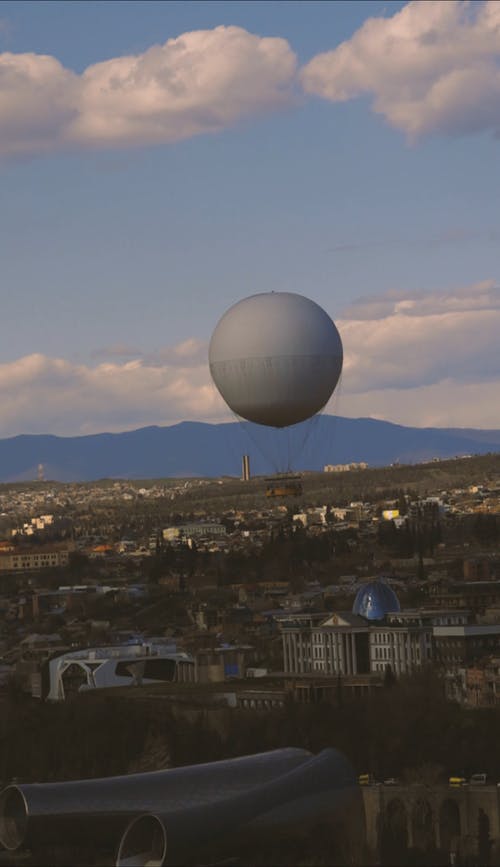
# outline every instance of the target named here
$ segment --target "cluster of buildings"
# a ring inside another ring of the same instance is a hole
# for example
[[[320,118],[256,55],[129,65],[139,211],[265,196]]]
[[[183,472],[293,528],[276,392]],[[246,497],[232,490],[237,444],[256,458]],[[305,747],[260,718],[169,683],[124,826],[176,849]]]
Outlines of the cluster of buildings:
[[[42,698],[63,698],[69,691],[161,681],[172,684],[240,683],[239,695],[248,679],[253,684],[245,701],[280,702],[289,694],[310,701],[336,695],[339,677],[353,695],[379,687],[389,675],[401,677],[429,664],[443,671],[450,698],[471,706],[495,704],[500,693],[500,548],[498,538],[475,538],[475,522],[483,516],[500,521],[500,482],[496,478],[462,488],[427,492],[424,497],[404,496],[347,502],[305,503],[300,509],[288,503],[233,504],[223,508],[183,508],[187,493],[210,484],[204,480],[143,486],[123,481],[90,485],[40,485],[0,492],[0,661],[0,684],[18,675],[25,689]],[[404,553],[391,546],[394,533],[419,535],[424,527],[438,528],[431,549]],[[271,568],[264,559],[300,537],[308,545],[307,562],[286,564],[281,553]],[[177,497],[174,509],[164,510],[171,497]],[[151,584],[151,567],[158,569]]]
[[[332,677],[348,675],[384,675],[390,672],[397,677],[411,673],[423,666],[435,663],[449,674],[468,664],[474,664],[491,654],[500,654],[500,624],[480,624],[473,622],[473,612],[426,608],[402,610],[397,595],[384,580],[372,580],[359,589],[351,612],[336,612],[325,618],[321,613],[283,614],[279,619],[283,642],[284,669],[287,674],[313,674]]]
[[[324,466],[324,472],[345,472],[355,470],[364,470],[368,468],[368,464],[365,462],[353,462],[351,463],[334,465],[328,464]]]

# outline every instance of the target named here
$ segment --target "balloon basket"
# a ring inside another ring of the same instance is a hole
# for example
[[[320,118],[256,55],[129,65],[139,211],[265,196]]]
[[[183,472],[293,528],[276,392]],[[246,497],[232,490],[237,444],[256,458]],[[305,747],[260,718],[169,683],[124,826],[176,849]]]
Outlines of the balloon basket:
[[[294,475],[281,474],[274,477],[266,479],[266,497],[271,498],[297,497],[302,495],[303,490],[300,476]]]

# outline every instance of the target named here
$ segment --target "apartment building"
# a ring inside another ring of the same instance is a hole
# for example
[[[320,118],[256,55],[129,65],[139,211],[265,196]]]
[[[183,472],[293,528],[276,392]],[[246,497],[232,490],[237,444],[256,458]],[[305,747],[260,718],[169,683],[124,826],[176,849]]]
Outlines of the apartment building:
[[[30,571],[48,568],[54,568],[67,566],[69,562],[69,554],[70,552],[68,548],[54,548],[36,547],[28,550],[24,549],[15,549],[5,552],[0,552],[0,572]]]

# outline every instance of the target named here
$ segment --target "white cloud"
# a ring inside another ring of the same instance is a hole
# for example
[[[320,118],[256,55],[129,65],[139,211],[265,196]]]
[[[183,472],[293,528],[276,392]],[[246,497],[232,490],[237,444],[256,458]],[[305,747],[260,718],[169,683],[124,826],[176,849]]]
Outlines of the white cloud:
[[[487,382],[500,377],[500,354],[498,350],[498,334],[500,330],[500,289],[485,281],[477,285],[439,293],[421,292],[410,293],[390,292],[377,298],[361,301],[347,309],[346,319],[338,323],[345,346],[344,385],[351,392],[363,392],[369,389],[388,389],[415,388],[436,384],[445,380],[457,383]]]
[[[20,155],[64,148],[117,147],[171,143],[202,133],[219,131],[246,117],[286,105],[292,100],[296,66],[296,58],[286,39],[256,36],[239,27],[221,26],[212,30],[188,32],[161,45],[153,46],[140,55],[120,57],[91,65],[80,76],[65,68],[53,57],[34,54],[0,53],[0,156]]]
[[[389,290],[381,295],[358,300],[345,310],[344,316],[350,320],[378,319],[402,312],[410,316],[424,316],[454,312],[467,312],[472,313],[479,310],[500,310],[500,290],[493,280],[486,280],[463,287],[457,287],[447,291],[418,291],[410,292],[403,290]]]
[[[0,155],[20,155],[45,152],[64,145],[66,130],[76,114],[78,84],[77,75],[65,69],[54,57],[32,54],[13,54],[8,52],[0,54]]]
[[[366,94],[373,96],[373,110],[382,115],[395,127],[403,131],[412,139],[428,133],[461,134],[485,130],[500,134],[500,4],[497,0],[469,3],[458,0],[418,0],[409,3],[392,17],[369,18],[352,37],[332,50],[316,56],[301,70],[302,85],[307,93],[316,94],[334,102],[341,102]]]
[[[60,150],[118,148],[172,143],[204,133],[213,133],[228,128],[244,118],[293,104],[297,96],[297,59],[286,38],[261,37],[236,26],[218,26],[213,29],[188,32],[136,55],[117,57],[91,65],[79,75],[66,68],[54,57],[32,53],[0,53],[0,156],[19,156]],[[374,110],[413,139],[428,133],[462,134],[485,130],[500,135],[500,4],[497,0],[469,3],[462,0],[416,0],[391,17],[368,18],[349,40],[315,57],[299,71],[303,90],[335,102],[345,101],[364,94],[372,97]]]
[[[173,347],[166,347],[155,352],[149,353],[146,357],[150,364],[168,364],[174,366],[192,367],[200,365],[206,365],[208,353],[208,343],[195,338],[189,338]]]
[[[336,413],[350,417],[368,417],[390,421],[404,425],[419,427],[464,427],[500,430],[500,413],[495,396],[500,394],[500,377],[489,382],[459,383],[455,381],[444,379],[435,384],[413,388],[383,389],[352,393],[344,389],[336,405]]]
[[[231,125],[240,118],[286,104],[291,98],[290,87],[295,74],[296,60],[286,40],[279,38],[260,38],[240,28],[219,26],[212,30],[189,32],[160,46],[154,46],[139,56],[118,58],[96,64],[86,69],[81,78],[81,111],[68,133],[81,143],[117,145],[172,142],[204,132],[214,132]]]
[[[0,401],[4,407],[0,422],[0,436],[5,437],[21,433],[52,433],[70,435],[129,429],[150,424],[168,424],[187,419],[227,419],[228,415],[221,399],[211,384],[206,362],[199,364],[186,357],[186,366],[151,363],[138,358],[120,363],[114,361],[94,365],[76,364],[64,359],[50,358],[40,354],[34,354],[0,365]]]
[[[500,354],[498,350],[498,334],[500,330],[500,290],[491,280],[443,292],[418,292],[390,291],[380,296],[361,300],[351,306],[337,323],[343,340],[345,355],[341,397],[337,409],[342,414],[372,416],[419,426],[465,425],[481,427],[500,427],[500,410],[493,396],[499,393],[500,373]]]

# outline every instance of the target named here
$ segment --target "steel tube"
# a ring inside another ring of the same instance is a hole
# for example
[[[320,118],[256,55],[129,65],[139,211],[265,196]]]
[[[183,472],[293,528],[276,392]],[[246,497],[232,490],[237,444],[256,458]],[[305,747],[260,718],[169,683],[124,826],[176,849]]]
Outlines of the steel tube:
[[[208,844],[220,841],[226,835],[246,834],[250,837],[298,825],[314,824],[325,818],[332,821],[360,795],[355,771],[345,757],[336,750],[327,749],[305,761],[299,766],[236,796],[222,798],[203,805],[165,807],[156,815],[148,814],[134,818],[125,830],[119,845],[116,861],[117,867],[142,867],[149,864],[161,867],[165,864],[178,864]]]
[[[9,785],[0,795],[0,843],[8,850],[15,850],[24,845],[34,846],[47,843],[77,843],[91,838],[98,844],[112,846],[131,818],[143,813],[190,809],[212,804],[215,800],[236,797],[301,765],[310,758],[310,752],[297,748],[288,748],[235,759],[140,774],[58,783]]]

